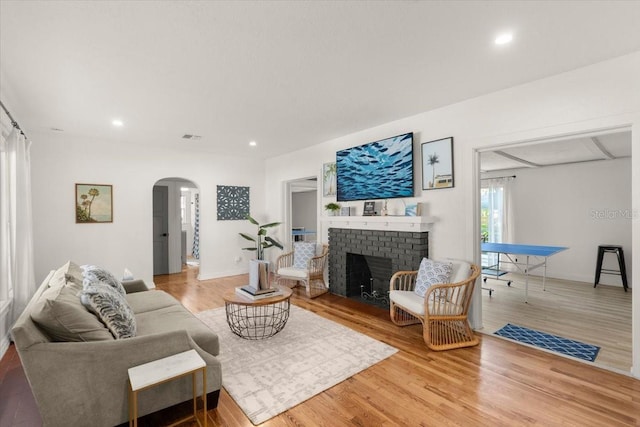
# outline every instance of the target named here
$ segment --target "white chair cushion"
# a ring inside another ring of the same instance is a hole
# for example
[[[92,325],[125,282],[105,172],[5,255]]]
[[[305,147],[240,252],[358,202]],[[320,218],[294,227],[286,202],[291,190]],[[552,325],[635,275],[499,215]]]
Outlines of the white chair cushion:
[[[394,290],[389,293],[390,300],[396,304],[418,315],[423,316],[425,315],[424,306],[424,299],[416,294],[412,291],[404,291]],[[444,303],[436,304],[433,298],[429,303],[429,313],[432,315],[458,315],[462,313],[462,306],[449,303]]]
[[[452,262],[446,262],[434,261],[427,258],[423,258],[418,271],[414,291],[419,297],[424,297],[429,287],[435,284],[443,284],[450,283],[450,279],[452,270]]]
[[[452,261],[453,268],[451,274],[450,283],[457,283],[469,278],[470,274],[470,268],[471,268],[470,264],[464,261],[459,261],[455,260],[457,261]]]
[[[289,267],[287,268],[280,268],[277,272],[278,275],[283,276],[304,279],[308,277],[308,270],[306,269],[302,269],[293,267]]]
[[[316,248],[316,243],[312,242],[302,242],[294,242],[294,256],[293,267],[302,269],[306,269],[308,267],[308,263],[311,258],[315,256]]]
[[[389,294],[389,299],[396,304],[407,309],[416,314],[424,316],[424,298],[418,295],[413,291],[408,291],[392,290]]]

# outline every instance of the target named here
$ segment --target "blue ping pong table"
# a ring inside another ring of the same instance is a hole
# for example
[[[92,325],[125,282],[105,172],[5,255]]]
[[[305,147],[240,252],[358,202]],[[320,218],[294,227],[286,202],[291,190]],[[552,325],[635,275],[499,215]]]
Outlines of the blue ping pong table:
[[[514,265],[518,271],[525,275],[525,304],[528,299],[528,280],[530,272],[540,267],[544,267],[543,278],[543,292],[545,289],[547,259],[552,256],[569,248],[566,247],[530,245],[522,244],[500,243],[491,243],[485,242],[480,244],[482,253],[497,253],[497,262],[495,265],[482,267],[485,269],[496,270],[496,279],[500,274],[500,263]],[[518,255],[525,257],[525,262],[518,261]],[[501,261],[501,254],[507,259]]]
[[[306,240],[306,236],[315,235],[317,231],[310,230],[306,230],[298,228],[298,229],[294,228],[293,230],[292,228],[292,233],[293,241],[295,241]]]

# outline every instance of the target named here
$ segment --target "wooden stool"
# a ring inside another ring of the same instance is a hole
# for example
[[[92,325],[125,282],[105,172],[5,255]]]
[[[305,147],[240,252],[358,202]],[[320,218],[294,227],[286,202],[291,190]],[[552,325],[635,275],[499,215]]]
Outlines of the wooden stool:
[[[596,287],[600,280],[601,273],[621,276],[624,290],[626,293],[628,287],[624,255],[622,246],[614,245],[599,245],[598,250],[597,264],[594,283],[594,288]],[[603,258],[605,253],[614,253],[617,255],[619,270],[604,269],[602,268]]]

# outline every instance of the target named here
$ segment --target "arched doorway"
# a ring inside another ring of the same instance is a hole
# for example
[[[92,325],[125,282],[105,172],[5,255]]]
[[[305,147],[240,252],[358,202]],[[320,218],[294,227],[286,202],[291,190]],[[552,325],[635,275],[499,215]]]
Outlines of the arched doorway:
[[[169,177],[157,181],[153,187],[153,275],[180,273],[185,265],[199,265],[199,189],[195,183],[186,179]]]

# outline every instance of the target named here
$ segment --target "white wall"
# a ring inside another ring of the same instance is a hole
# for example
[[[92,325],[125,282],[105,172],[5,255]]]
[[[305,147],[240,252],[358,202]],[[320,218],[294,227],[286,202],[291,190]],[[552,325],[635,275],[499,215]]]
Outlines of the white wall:
[[[282,182],[302,176],[320,175],[323,163],[334,161],[337,150],[411,131],[415,133],[414,151],[419,152],[421,143],[450,136],[454,136],[454,154],[455,188],[421,192],[421,167],[419,153],[416,158],[415,170],[416,200],[426,204],[426,214],[437,218],[430,239],[430,255],[436,258],[452,257],[480,261],[479,239],[478,162],[478,150],[517,142],[623,126],[632,126],[633,145],[640,145],[640,53],[632,54],[555,76],[469,100],[321,143],[312,147],[267,160],[266,200],[268,211],[278,218],[283,216],[284,197]],[[633,191],[633,210],[640,212],[640,157],[634,148],[632,185]],[[640,224],[637,218],[633,220],[633,264],[640,266]],[[640,337],[640,295],[633,294],[634,337]],[[477,297],[473,301],[471,317],[474,327],[481,327],[481,298]],[[635,338],[633,343],[635,375],[640,377],[640,338]],[[640,269],[635,268],[632,282],[640,280]],[[333,199],[323,198],[322,205]],[[480,296],[481,288],[477,287],[476,296]]]
[[[249,253],[240,249],[243,243],[237,232],[254,230],[247,221],[216,221],[216,185],[251,186],[251,212],[262,221],[270,220],[264,209],[264,161],[216,155],[210,153],[156,149],[150,149],[134,145],[117,145],[108,141],[76,139],[64,135],[46,136],[32,131],[29,136],[33,140],[32,153],[32,174],[35,254],[35,270],[38,280],[43,279],[48,271],[71,259],[80,264],[91,263],[103,266],[120,276],[126,266],[138,277],[152,283],[153,278],[152,239],[152,187],[161,178],[172,177],[188,179],[199,187],[201,203],[200,242],[201,263],[200,278],[204,279],[244,273],[247,269]],[[113,223],[91,224],[75,224],[74,204],[74,183],[113,184]],[[242,257],[240,262],[233,261],[237,257]]]
[[[593,283],[596,263],[598,244],[614,244],[623,246],[630,280],[632,251],[631,244],[631,218],[617,213],[631,213],[631,158],[613,160],[581,163],[538,168],[503,171],[506,175],[514,174],[518,177],[511,182],[514,234],[511,242],[546,245],[566,246],[570,249],[549,258],[546,276],[564,279]],[[602,274],[600,283],[622,287],[621,277]],[[605,268],[619,267],[614,255],[605,255]],[[540,269],[532,274],[542,274]]]

